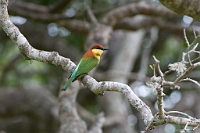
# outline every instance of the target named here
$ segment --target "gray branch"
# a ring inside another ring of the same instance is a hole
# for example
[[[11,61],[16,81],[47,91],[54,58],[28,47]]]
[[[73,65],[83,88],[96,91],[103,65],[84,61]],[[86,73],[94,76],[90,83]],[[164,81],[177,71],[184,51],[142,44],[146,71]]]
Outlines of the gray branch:
[[[75,64],[68,59],[61,56],[56,52],[48,52],[36,49],[31,46],[26,38],[21,34],[19,30],[10,20],[7,9],[8,1],[6,0],[1,0],[0,5],[0,24],[3,29],[13,42],[15,42],[26,59],[31,60],[38,60],[38,61],[51,63],[55,65],[60,66],[65,70],[71,72],[75,69]],[[123,93],[131,104],[140,112],[144,120],[144,123],[147,125],[151,122],[153,117],[151,111],[147,105],[140,99],[139,99],[128,85],[119,83],[117,82],[109,82],[111,81],[103,82],[98,82],[94,79],[88,75],[83,78],[82,82],[87,86],[96,94],[101,94],[105,91],[117,91]]]
[[[182,15],[186,15],[191,16],[191,17],[197,19],[195,20],[200,20],[200,11],[199,13],[200,5],[200,1],[198,0],[160,0],[160,1],[163,5],[177,13]]]

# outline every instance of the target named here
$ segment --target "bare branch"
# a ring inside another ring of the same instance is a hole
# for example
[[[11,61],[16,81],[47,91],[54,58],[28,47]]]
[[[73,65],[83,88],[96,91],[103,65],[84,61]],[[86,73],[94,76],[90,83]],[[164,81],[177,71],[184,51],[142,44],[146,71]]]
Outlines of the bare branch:
[[[163,87],[166,86],[180,87],[176,85],[182,81],[190,81],[200,86],[199,83],[192,79],[186,78],[191,71],[196,67],[200,66],[200,62],[194,63],[199,57],[194,60],[190,59],[189,53],[200,53],[196,49],[198,45],[196,42],[197,37],[195,33],[195,41],[190,45],[185,32],[184,36],[189,47],[187,52],[182,55],[182,61],[189,60],[190,66],[179,75],[174,82],[170,81],[165,81],[165,77],[166,73],[163,73],[160,67],[160,62],[154,55],[153,57],[156,63],[154,66],[154,75],[151,79],[152,84],[157,91],[158,110],[158,114],[153,117],[152,113],[150,109],[132,90],[128,85],[116,82],[106,81],[98,82],[93,78],[87,75],[80,79],[85,86],[89,87],[91,91],[98,95],[103,95],[107,91],[114,91],[122,93],[127,99],[141,114],[147,129],[151,128],[155,126],[167,123],[172,123],[177,124],[184,125],[186,130],[188,126],[199,127],[200,120],[189,116],[183,113],[176,113],[181,115],[184,117],[171,116],[176,112],[171,112],[165,113],[163,105],[163,95],[164,97]],[[8,0],[2,0],[0,3],[0,23],[3,29],[10,38],[15,42],[26,59],[31,60],[37,60],[43,62],[48,62],[60,66],[64,69],[68,71],[72,72],[76,65],[68,59],[61,56],[56,52],[49,52],[36,49],[32,47],[24,36],[20,32],[18,28],[10,21],[9,16],[7,10]],[[164,8],[156,7],[149,5],[145,2],[139,2],[136,4],[130,4],[127,9],[121,7],[109,12],[101,21],[104,24],[98,24],[95,29],[90,32],[91,36],[89,36],[88,40],[99,41],[103,42],[104,45],[108,42],[110,33],[112,33],[113,27],[117,22],[125,17],[133,16],[139,13],[149,15],[155,16],[164,15],[171,17],[177,15]],[[90,131],[93,132],[98,130],[100,133],[104,122],[104,118],[101,114],[96,121],[96,123]],[[78,25],[73,23],[78,21],[76,20],[69,20],[66,27],[70,28],[70,25],[74,25],[73,29]],[[90,31],[90,23],[86,22],[84,26],[83,25],[84,32]],[[97,22],[96,18],[94,18],[93,14],[89,14],[90,18],[93,23]],[[84,123],[78,117],[78,123],[86,129]],[[58,22],[59,24],[64,26],[67,23],[63,20]],[[62,93],[60,96],[61,99],[66,97],[67,93]],[[72,101],[77,94],[76,92],[71,100],[70,105],[75,101]],[[92,36],[92,34],[99,30],[101,29],[99,33]],[[160,76],[157,76],[155,69],[156,67]],[[67,104],[60,103],[63,108]],[[77,112],[72,109],[75,116]],[[68,115],[66,114],[61,112],[60,115]],[[123,15],[119,14],[122,10]],[[60,17],[55,15],[56,19]],[[63,124],[65,121],[63,118],[62,120]],[[66,15],[62,17],[66,19]],[[61,111],[65,110],[61,107]],[[77,123],[77,119],[73,122]],[[49,19],[48,16],[44,19]],[[78,20],[79,24],[83,21],[79,21]],[[116,17],[118,12],[118,18]],[[60,128],[64,130],[64,127]],[[91,10],[87,12],[90,13]]]
[[[164,112],[163,102],[163,98],[165,95],[163,92],[163,87],[160,85],[158,85],[156,88],[157,94],[157,98],[158,112],[159,119],[163,120],[164,118],[164,114],[165,110]],[[162,71],[161,70],[160,66],[160,62],[154,55],[153,57],[154,59],[158,68],[158,71],[161,78],[161,80],[156,83],[158,84],[163,84],[161,83],[166,80],[164,80],[164,75]],[[153,77],[155,77],[154,75]]]
[[[134,31],[143,28],[147,28],[153,26],[157,26],[160,28],[158,29],[169,30],[171,32],[178,32],[182,31],[185,27],[183,26],[179,23],[172,22],[164,20],[161,18],[154,17],[150,16],[138,16],[139,14],[138,15],[132,18],[126,18],[118,22],[114,27],[114,29],[121,29],[132,30]],[[195,31],[195,32],[199,33],[200,29],[199,26],[196,26],[195,25],[187,27],[187,32],[192,33]]]
[[[13,11],[16,11],[20,9],[20,10],[27,11],[23,13],[25,13],[29,12],[40,13],[47,13],[49,12],[49,8],[46,6],[44,6],[28,2],[17,1],[13,1],[8,5],[8,9],[12,11],[12,9],[15,8]]]
[[[183,34],[184,32],[184,37],[187,45],[188,45],[189,48],[190,44],[187,38],[186,31],[186,29],[182,30],[184,31]]]
[[[174,81],[175,86],[177,84],[182,80],[190,73],[191,73],[193,69],[199,66],[200,66],[200,62],[196,62],[198,63],[193,64],[182,74]]]
[[[59,133],[63,133],[64,132],[69,133],[67,132],[79,133],[81,132],[86,133],[87,131],[85,122],[80,118],[77,112],[77,110],[75,102],[76,102],[75,100],[78,92],[80,88],[81,87],[76,87],[80,85],[78,82],[74,82],[74,84],[68,88],[68,91],[61,92],[59,95],[59,113],[61,124]]]
[[[160,67],[160,62],[154,55],[153,57],[154,59],[158,68],[159,75],[160,75],[162,79],[164,79],[164,75]]]
[[[75,20],[69,20],[67,21],[61,20],[57,23],[61,26],[62,26],[71,31],[82,33],[88,33],[90,29],[90,28],[92,25],[92,24],[86,21],[77,20],[73,19]]]
[[[188,126],[197,127],[199,127],[200,119],[192,118],[194,117],[188,118],[186,118],[174,116],[167,115],[164,117],[164,121],[162,120],[155,119],[152,124],[154,126],[162,125],[166,123],[176,124],[180,125],[184,125],[185,126],[188,122]]]
[[[92,11],[90,7],[88,7],[87,6],[86,11],[87,16],[91,22],[92,22],[95,26],[98,22]]]
[[[4,0],[2,0],[0,4],[0,24],[6,33],[11,39],[11,40],[15,42],[26,59],[32,60],[37,60],[43,62],[48,62],[53,64],[62,66],[65,70],[72,72],[75,68],[75,64],[68,59],[61,56],[56,52],[49,52],[38,50],[32,47],[27,40],[20,32],[18,28],[10,21],[9,16],[7,10],[8,1]],[[115,91],[123,93],[128,100],[141,114],[145,124],[147,125],[151,122],[153,117],[151,111],[147,105],[140,99],[139,99],[128,85],[123,84],[115,82],[108,82],[110,81],[104,82],[98,82],[90,76],[86,75],[82,80],[83,83],[88,87],[96,94],[103,94],[105,90],[106,91]]]
[[[119,7],[115,8],[111,10],[109,9],[107,14],[102,18],[102,23],[113,27],[114,26],[123,18],[132,17],[139,14],[143,14],[153,16],[172,17],[178,16],[172,12],[161,5],[155,5],[154,3],[150,3],[142,1],[143,2],[137,2],[139,3],[134,2],[128,5],[123,5]],[[61,21],[61,20],[66,22],[75,17],[69,17],[64,14],[55,13],[52,13],[50,8],[45,6],[41,6],[36,4],[20,2],[13,2],[13,4],[9,5],[9,9],[10,13],[15,15],[15,14],[19,15],[23,17],[29,18],[46,22],[57,22]],[[164,23],[162,27],[166,27],[164,26],[170,27],[165,24]],[[154,23],[158,22],[157,24],[160,22],[156,20],[155,19]],[[174,29],[180,29],[180,25],[178,27]],[[66,0],[66,3],[71,0]],[[59,1],[64,2],[64,0]],[[81,16],[84,17],[84,14]],[[150,22],[148,21],[143,21],[146,22]],[[56,4],[52,6],[56,6]],[[126,25],[120,24],[124,26]],[[123,28],[121,29],[125,29],[127,28]],[[95,14],[95,9],[94,12]],[[79,21],[81,20],[76,20]],[[172,26],[175,27],[177,26]],[[169,28],[172,29],[174,28]]]
[[[144,1],[141,1],[137,3],[132,3],[128,5],[120,7],[117,8],[112,10],[109,12],[103,17],[101,22],[107,25],[113,26],[117,24],[122,18],[134,16],[138,14],[141,14],[153,16],[160,16],[164,17],[164,16],[168,18],[169,17],[173,17],[178,16],[166,8],[160,5],[154,5],[153,3]]]
[[[8,2],[2,1],[6,3],[1,3],[0,12],[0,23],[3,29],[6,33],[11,39],[12,41],[16,43],[24,57],[29,60],[33,59],[36,60],[43,62],[49,62],[56,65],[60,65],[64,67],[64,69],[66,65],[71,71],[75,66],[75,64],[68,59],[65,58],[61,56],[56,52],[48,52],[36,49],[31,46],[25,37],[21,34],[19,30],[11,21],[7,12],[7,6],[6,8],[7,3]]]
[[[93,92],[98,95],[100,94],[100,95],[104,93],[106,91],[114,91],[123,93],[127,99],[141,114],[143,119],[144,119],[144,123],[147,125],[151,122],[153,117],[151,111],[147,105],[146,107],[146,104],[138,98],[132,90],[128,85],[116,82],[112,82],[108,81],[98,82],[94,79],[87,75],[86,75],[82,81],[84,85],[85,85]]]
[[[188,118],[192,119],[192,117],[185,113],[177,111],[169,111],[164,113],[167,115],[175,114],[180,115],[181,115]]]
[[[163,98],[165,95],[163,92],[163,88],[161,87],[156,89],[157,91],[157,99],[158,111],[159,119],[162,119],[160,120],[164,119],[164,114],[165,110],[164,112],[163,102]]]
[[[174,83],[176,85],[190,73],[195,67],[194,65],[191,65],[188,69],[175,80]]]
[[[198,86],[199,87],[200,87],[200,83],[195,80],[194,80],[190,78],[187,78],[180,81],[188,81],[192,82]]]
[[[193,32],[195,39],[197,38],[196,31],[194,29]]]
[[[177,16],[177,15],[168,10],[161,5],[156,5],[155,7],[155,3],[150,3],[146,2],[142,1],[144,2],[139,2],[137,3],[135,2],[128,5],[123,5],[119,7],[112,8],[105,11],[104,12],[100,11],[103,14],[109,12],[107,13],[111,15],[106,15],[102,18],[104,19],[100,22],[104,23],[104,20],[108,21],[106,23],[106,25],[110,25],[116,29],[120,29],[137,30],[141,28],[148,27],[155,25],[161,28],[162,29],[173,31],[179,31],[183,29],[184,27],[180,24],[175,23],[166,21],[160,18],[156,18],[145,17],[145,19],[140,21],[132,21],[127,21],[127,17],[132,17],[136,15],[141,14],[152,16],[173,17]],[[92,24],[88,22],[79,20],[78,21],[77,16],[82,17],[80,18],[85,17],[85,13],[75,15],[74,17],[68,17],[68,16],[64,14],[60,14],[55,12],[51,12],[51,8],[46,6],[43,6],[31,3],[21,2],[13,2],[11,3],[13,4],[9,5],[9,10],[11,14],[16,15],[20,15],[20,16],[36,20],[39,20],[45,22],[56,22],[62,26],[63,26],[72,31],[78,32],[81,33],[88,33],[90,28]],[[199,27],[198,26],[194,26],[194,28],[190,27],[189,26],[186,31],[193,32],[193,30],[199,31]],[[66,4],[71,0],[61,0],[57,3],[61,2],[67,2],[63,4]],[[94,10],[94,11],[90,10],[92,11],[94,15],[98,15],[98,11]],[[116,21],[114,25],[110,24],[114,21]],[[53,6],[52,7],[56,6],[56,2]],[[80,27],[80,31],[77,27],[76,26]],[[121,9],[123,9],[123,12],[121,12]],[[109,21],[110,18],[113,21]],[[134,19],[138,20],[137,17]],[[119,20],[123,20],[122,19],[124,20],[120,22]],[[129,11],[133,11],[129,13]],[[119,19],[119,15],[120,13],[120,17]],[[132,4],[133,8],[131,6]]]
[[[17,11],[16,8],[19,9],[19,8],[25,11],[28,11],[23,13],[26,14],[27,14],[27,12],[43,13],[58,13],[63,12],[63,11],[66,7],[71,1],[72,0],[58,0],[60,1],[56,1],[53,5],[49,6],[44,6],[28,2],[16,1],[10,2],[12,3],[8,6],[9,10],[11,9],[12,11]],[[11,8],[14,8],[15,6],[15,9],[14,10]]]
[[[183,15],[187,15],[192,17],[196,19],[196,20],[200,20],[200,16],[199,12],[200,2],[199,0],[180,0],[176,1],[170,0],[160,0],[160,1],[163,5],[179,14]]]
[[[194,127],[199,126],[200,120],[200,119],[191,118],[193,119],[189,118],[190,119],[181,117],[173,116],[166,116],[165,119],[167,123],[176,124],[183,125],[187,125],[185,124],[189,123],[188,126],[193,126]]]

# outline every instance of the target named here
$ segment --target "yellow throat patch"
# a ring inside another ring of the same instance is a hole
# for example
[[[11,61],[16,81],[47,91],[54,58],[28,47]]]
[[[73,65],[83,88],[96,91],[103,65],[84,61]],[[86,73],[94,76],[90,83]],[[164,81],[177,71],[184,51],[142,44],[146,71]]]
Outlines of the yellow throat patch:
[[[92,49],[92,52],[96,59],[97,58],[99,61],[100,59],[101,54],[102,56],[103,50],[99,49],[98,49]]]

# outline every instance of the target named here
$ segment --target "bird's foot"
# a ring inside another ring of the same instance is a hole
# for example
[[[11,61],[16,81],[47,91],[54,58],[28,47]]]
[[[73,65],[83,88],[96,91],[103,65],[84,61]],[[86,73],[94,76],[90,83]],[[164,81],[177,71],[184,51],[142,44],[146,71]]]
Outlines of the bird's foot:
[[[67,89],[63,88],[62,87],[61,91],[65,91]]]

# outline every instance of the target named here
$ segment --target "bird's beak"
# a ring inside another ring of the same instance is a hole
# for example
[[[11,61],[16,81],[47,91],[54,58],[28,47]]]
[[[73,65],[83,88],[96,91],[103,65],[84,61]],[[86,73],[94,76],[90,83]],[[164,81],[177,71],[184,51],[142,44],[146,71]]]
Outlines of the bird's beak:
[[[104,48],[103,51],[108,50],[110,49]]]

